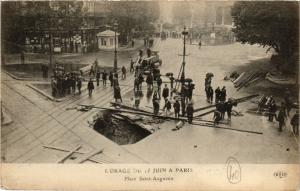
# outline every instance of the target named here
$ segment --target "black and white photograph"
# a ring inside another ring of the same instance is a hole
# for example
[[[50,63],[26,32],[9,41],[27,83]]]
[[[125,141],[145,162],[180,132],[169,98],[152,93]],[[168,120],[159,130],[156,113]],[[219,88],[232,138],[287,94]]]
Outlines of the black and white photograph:
[[[1,163],[5,165],[22,164],[84,165],[102,166],[135,164],[148,165],[164,164],[175,165],[224,165],[225,171],[224,180],[234,185],[243,183],[243,164],[266,165],[299,165],[299,1],[293,1],[80,1],[55,1],[1,1]],[[123,169],[109,167],[103,173],[120,173],[122,182],[142,182],[169,181],[176,183],[176,177],[156,177],[126,176]],[[282,181],[291,177],[283,168],[269,172],[274,180]],[[299,177],[293,177],[297,181],[288,184],[288,190],[299,190]],[[196,173],[195,168],[174,168],[177,173]],[[167,168],[152,169],[154,173],[164,173]],[[294,173],[299,176],[298,166]],[[9,189],[16,188],[10,184]]]

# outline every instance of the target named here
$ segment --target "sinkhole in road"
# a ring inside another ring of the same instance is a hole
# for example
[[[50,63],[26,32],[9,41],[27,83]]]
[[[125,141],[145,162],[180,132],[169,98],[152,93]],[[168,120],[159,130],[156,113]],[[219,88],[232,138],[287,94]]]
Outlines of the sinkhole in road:
[[[138,125],[130,123],[127,120],[112,113],[107,111],[103,111],[98,113],[96,118],[94,120],[93,129],[97,132],[101,134],[114,142],[120,145],[134,144],[143,139],[151,134],[152,133],[147,130],[143,128],[142,128]]]

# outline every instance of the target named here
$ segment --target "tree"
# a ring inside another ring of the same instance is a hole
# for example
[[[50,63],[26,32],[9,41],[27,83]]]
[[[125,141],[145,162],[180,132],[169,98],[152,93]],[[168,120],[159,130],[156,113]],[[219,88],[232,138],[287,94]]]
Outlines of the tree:
[[[233,32],[235,33],[237,40],[243,43],[258,44],[264,47],[268,47],[269,51],[272,47],[281,59],[282,58],[287,64],[295,64],[299,46],[298,44],[299,40],[298,36],[299,34],[299,7],[298,2],[286,2],[264,1],[247,1],[243,2],[236,2],[232,8],[231,13],[233,18],[234,24]]]
[[[175,2],[172,8],[172,12],[174,21],[174,23],[178,25],[182,28],[184,25],[189,26],[190,24],[191,19],[192,15],[191,8],[189,3],[185,1],[181,2]]]
[[[116,29],[120,32],[121,42],[127,42],[128,39],[131,38],[133,31],[137,31],[144,34],[151,34],[154,30],[154,22],[158,19],[159,15],[159,11],[158,2],[151,2],[143,1],[139,2],[135,1],[122,1],[116,2],[110,1],[112,2],[108,2],[108,20],[112,25],[116,20],[118,24],[118,29]]]
[[[82,26],[83,22],[83,18],[86,12],[86,11],[83,7],[83,2],[75,1],[63,1],[59,2],[39,1],[29,1],[25,2],[2,2],[2,33],[3,37],[2,39],[6,44],[7,49],[13,49],[13,51],[19,51],[25,48],[23,46],[25,39],[25,31],[34,31],[42,33],[46,31],[50,31],[61,30],[72,32],[78,30]]]

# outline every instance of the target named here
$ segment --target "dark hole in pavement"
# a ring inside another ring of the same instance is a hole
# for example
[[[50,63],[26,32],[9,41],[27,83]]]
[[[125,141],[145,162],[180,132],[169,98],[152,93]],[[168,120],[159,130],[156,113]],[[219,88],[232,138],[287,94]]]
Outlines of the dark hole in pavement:
[[[113,118],[111,113],[107,111],[103,111],[101,116],[98,116],[93,127],[94,130],[103,135],[109,139],[120,145],[134,144],[151,134],[150,132],[142,128],[137,125],[130,124],[130,123],[124,120]]]

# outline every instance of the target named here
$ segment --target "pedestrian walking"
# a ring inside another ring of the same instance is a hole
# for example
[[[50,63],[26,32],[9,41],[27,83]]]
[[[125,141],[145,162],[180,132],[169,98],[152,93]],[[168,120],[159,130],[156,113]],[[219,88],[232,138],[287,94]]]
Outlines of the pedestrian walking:
[[[113,85],[113,73],[111,71],[109,75],[109,80],[112,88]]]
[[[106,71],[104,70],[103,74],[102,75],[103,86],[106,86],[107,76],[108,75]]]
[[[115,101],[116,103],[119,99],[120,100],[122,104],[121,90],[119,86],[115,86],[114,89],[114,95]]]
[[[100,71],[98,69],[96,73],[96,78],[97,86],[99,86],[100,78]]]
[[[158,93],[159,99],[161,99],[161,90],[162,80],[160,76],[157,77],[157,81]]]
[[[89,95],[90,98],[92,96],[92,92],[94,88],[94,84],[92,80],[92,79],[91,77],[88,83],[88,87]]]
[[[299,112],[298,109],[292,118],[290,124],[291,124],[293,128],[293,132],[295,135],[299,135]]]
[[[189,102],[186,109],[187,114],[188,122],[189,123],[191,124],[193,120],[193,116],[194,110],[192,102]]]
[[[177,99],[173,105],[175,116],[175,118],[179,118],[180,108],[180,104],[178,100]]]
[[[217,87],[215,91],[215,103],[219,103],[220,99],[220,96],[221,92],[220,87]]]
[[[167,85],[166,83],[162,93],[162,98],[163,96],[164,100],[168,100],[167,99],[169,96],[169,87],[168,89]]]
[[[80,77],[77,78],[77,83],[78,93],[81,94],[81,92],[82,82]]]
[[[122,72],[122,79],[126,79],[126,69],[124,65],[121,70]]]
[[[285,120],[285,109],[281,109],[278,114],[277,119],[277,120],[279,124],[279,131],[282,132],[282,130]]]

